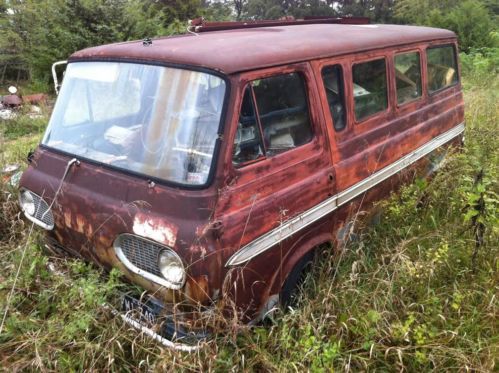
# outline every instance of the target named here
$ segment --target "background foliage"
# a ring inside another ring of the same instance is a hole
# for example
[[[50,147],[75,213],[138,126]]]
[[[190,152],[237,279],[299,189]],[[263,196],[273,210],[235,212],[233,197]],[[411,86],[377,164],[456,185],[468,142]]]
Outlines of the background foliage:
[[[15,62],[26,70],[29,77],[45,86],[50,80],[50,65],[55,61],[65,59],[73,52],[86,47],[121,41],[168,35],[185,32],[188,20],[201,15],[210,20],[261,19],[276,19],[286,16],[302,17],[323,15],[338,16],[368,16],[373,22],[388,23],[386,22],[426,25],[451,29],[459,35],[461,49],[466,52],[474,52],[478,48],[497,47],[498,38],[493,36],[493,31],[497,31],[499,6],[496,0],[445,0],[437,2],[430,0],[344,0],[340,1],[324,0],[184,0],[0,0],[0,73],[2,64]],[[16,70],[9,69],[7,78],[16,79]]]

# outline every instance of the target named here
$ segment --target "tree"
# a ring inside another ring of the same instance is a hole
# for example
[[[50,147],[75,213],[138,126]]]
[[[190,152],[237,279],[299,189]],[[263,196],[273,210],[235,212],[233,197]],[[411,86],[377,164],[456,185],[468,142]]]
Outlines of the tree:
[[[162,13],[157,11],[150,2],[147,2],[139,0],[130,0],[125,5],[123,19],[121,23],[122,31],[121,40],[127,40],[164,35],[168,33],[163,24]]]
[[[469,52],[478,47],[487,47],[492,45],[491,33],[493,29],[491,17],[486,8],[479,2],[475,0],[466,0],[450,12],[444,19],[444,26],[454,31],[458,35],[460,48],[465,52]]]
[[[49,81],[50,77],[50,67],[53,62],[66,58],[75,51],[86,47],[125,40],[143,38],[147,36],[152,37],[164,34],[165,30],[163,26],[163,13],[153,8],[153,3],[136,0],[9,0],[8,7],[3,7],[1,27],[3,28],[0,40],[0,48],[12,51],[17,59],[23,61],[27,64],[35,79]]]
[[[248,1],[249,0],[234,0],[232,1],[235,13],[236,19],[239,20],[240,20],[247,5]]]
[[[393,13],[394,0],[341,0],[336,2],[339,14],[343,16],[357,16],[368,17],[374,22],[386,23],[392,21]]]
[[[248,0],[244,15],[244,18],[249,19],[256,19],[260,20],[265,19],[277,19],[285,15],[285,10],[281,1],[277,0]]]
[[[493,9],[493,7],[487,7],[481,2],[477,0],[467,0],[463,1],[453,0],[448,0],[436,3],[430,2],[430,0],[398,0],[395,9],[395,16],[397,20],[402,23],[409,23],[449,29],[454,31],[458,36],[460,49],[467,52],[477,48],[492,46],[492,40],[491,33],[493,30],[493,21],[488,9]]]
[[[392,18],[394,0],[342,0],[338,1],[330,0],[248,0],[244,10],[244,18],[255,19],[274,19],[290,15],[300,18],[307,16],[365,16],[376,22],[389,22]]]
[[[440,12],[454,8],[461,0],[442,0],[437,2],[430,0],[396,0],[394,6],[394,19],[400,23],[407,24],[426,24],[430,13],[436,14],[436,12]]]
[[[278,19],[285,16],[293,16],[296,18],[302,18],[306,16],[324,16],[337,15],[332,3],[332,2],[324,0],[248,0],[243,13],[244,18],[251,19]]]
[[[483,0],[482,2],[484,6],[488,11],[492,18],[493,22],[496,26],[499,22],[499,1],[497,0]]]
[[[334,16],[338,15],[333,5],[324,0],[295,0],[293,1],[287,1],[287,8],[286,10],[287,14],[292,15],[296,18],[302,18],[308,16]]]
[[[90,46],[108,43],[184,32],[187,26],[187,20],[201,15],[210,20],[251,19],[276,19],[291,15],[297,18],[325,15],[344,16],[366,16],[377,22],[389,22],[394,19],[398,22],[449,28],[458,34],[461,48],[465,51],[492,44],[491,32],[499,10],[497,0],[443,0],[436,2],[429,0],[0,0],[0,63],[15,63],[28,69],[36,79],[49,81],[51,64],[55,61],[66,58],[75,51]]]
[[[195,18],[201,15],[203,6],[208,6],[203,1],[199,0],[149,0],[144,2],[150,4],[157,11],[161,13],[162,27],[167,28],[176,21],[183,21],[187,22],[187,20]],[[185,28],[188,26],[185,23]]]
[[[212,21],[228,21],[232,20],[234,15],[233,12],[233,6],[232,1],[212,1],[206,3],[203,7],[202,14],[207,20]]]

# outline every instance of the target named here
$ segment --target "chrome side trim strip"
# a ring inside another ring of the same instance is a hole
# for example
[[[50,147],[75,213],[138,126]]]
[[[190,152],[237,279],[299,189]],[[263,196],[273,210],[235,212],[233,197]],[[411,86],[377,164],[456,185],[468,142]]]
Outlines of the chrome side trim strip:
[[[310,209],[292,219],[283,223],[278,227],[249,243],[233,254],[226,263],[226,267],[234,266],[242,264],[272,247],[302,229],[332,212],[341,206],[407,167],[433,151],[448,142],[462,133],[465,127],[463,122],[450,130],[436,137],[417,149],[354,185],[339,193],[327,199]]]
[[[174,284],[170,282],[165,279],[139,268],[132,263],[126,256],[121,247],[121,242],[124,236],[134,236],[126,233],[118,236],[113,243],[113,247],[117,256],[123,264],[128,270],[153,282],[160,285],[170,289],[177,290],[181,289],[184,284]],[[152,242],[157,245],[159,245],[158,243],[139,236],[135,236],[139,239]],[[179,256],[177,254],[167,247],[165,245],[165,249],[172,251],[175,255]]]

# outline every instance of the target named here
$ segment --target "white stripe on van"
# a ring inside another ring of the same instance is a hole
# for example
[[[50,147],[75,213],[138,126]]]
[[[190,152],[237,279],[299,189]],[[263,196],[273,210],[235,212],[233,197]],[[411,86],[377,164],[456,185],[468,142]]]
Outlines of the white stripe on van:
[[[231,256],[227,262],[225,267],[240,265],[271,248],[278,243],[327,215],[346,203],[402,170],[433,151],[461,134],[464,130],[464,122],[438,136],[407,155],[356,184],[333,196],[327,199],[310,209],[292,219],[283,223],[278,227],[261,236],[243,247]]]

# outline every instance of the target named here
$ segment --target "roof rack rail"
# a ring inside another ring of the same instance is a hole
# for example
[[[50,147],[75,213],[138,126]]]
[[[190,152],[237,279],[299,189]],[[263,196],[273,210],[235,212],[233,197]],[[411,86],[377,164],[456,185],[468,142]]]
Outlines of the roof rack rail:
[[[294,25],[319,24],[370,24],[370,19],[366,17],[331,17],[327,16],[305,17],[302,19],[294,19],[294,17],[288,16],[278,20],[258,20],[238,21],[234,22],[230,21],[226,22],[208,22],[202,17],[197,18],[189,21],[188,31],[196,33],[214,31],[267,27],[272,27]]]

